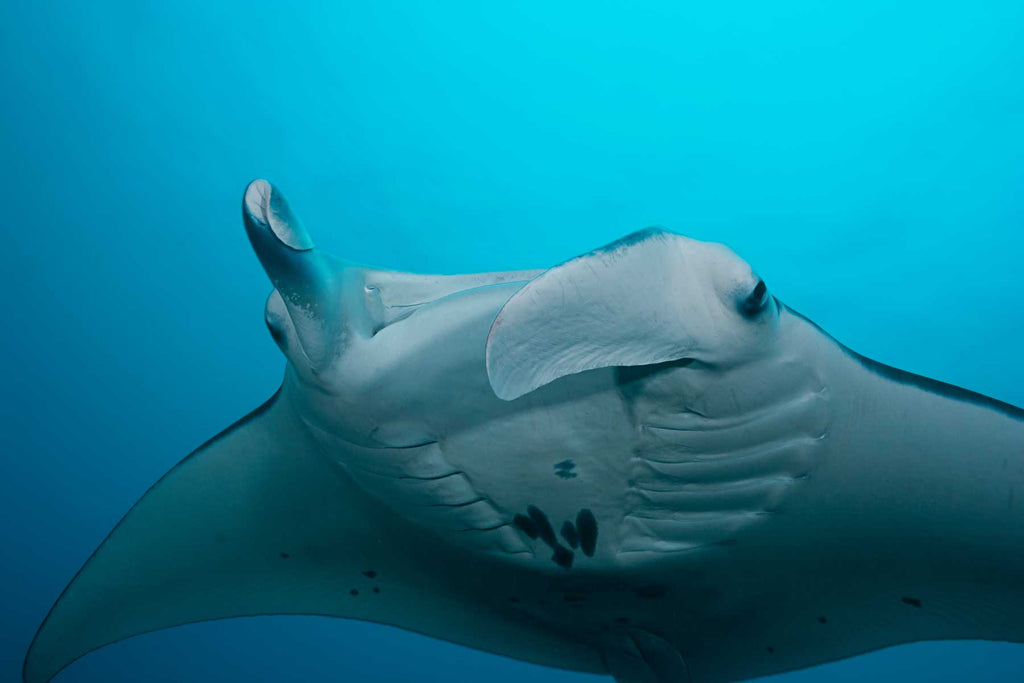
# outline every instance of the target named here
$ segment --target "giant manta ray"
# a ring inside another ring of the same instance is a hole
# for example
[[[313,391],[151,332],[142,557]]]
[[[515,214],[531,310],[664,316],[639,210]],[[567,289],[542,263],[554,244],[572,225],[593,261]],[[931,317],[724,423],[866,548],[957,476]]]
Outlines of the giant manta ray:
[[[1024,641],[1024,411],[969,391],[887,367],[850,351],[774,297],[751,268],[726,247],[659,230],[644,230],[548,270],[445,276],[407,274],[363,267],[319,252],[276,188],[257,180],[245,192],[242,211],[249,238],[274,287],[266,307],[266,325],[288,360],[283,386],[269,401],[182,460],[131,509],[61,595],[33,641],[23,669],[26,683],[43,683],[84,653],[137,634],[191,622],[259,614],[318,614],[380,622],[543,665],[612,675],[619,683],[724,682],[787,671],[910,641],[964,638]]]

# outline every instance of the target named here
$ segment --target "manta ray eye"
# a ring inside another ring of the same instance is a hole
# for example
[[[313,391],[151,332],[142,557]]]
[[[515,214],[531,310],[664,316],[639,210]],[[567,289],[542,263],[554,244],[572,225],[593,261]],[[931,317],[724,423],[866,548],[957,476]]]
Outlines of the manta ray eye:
[[[740,305],[741,312],[746,316],[751,317],[763,310],[768,301],[767,288],[765,282],[759,279],[758,282],[751,293]]]

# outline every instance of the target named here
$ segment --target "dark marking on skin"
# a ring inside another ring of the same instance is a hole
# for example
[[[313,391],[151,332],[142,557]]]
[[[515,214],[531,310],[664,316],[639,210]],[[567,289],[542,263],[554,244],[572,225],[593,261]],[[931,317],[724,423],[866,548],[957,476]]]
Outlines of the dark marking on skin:
[[[556,463],[554,466],[556,476],[557,476],[563,479],[569,479],[576,478],[577,474],[574,470],[576,466],[574,462],[570,459],[569,459]]]
[[[288,559],[290,558],[290,554],[287,553],[282,551],[279,554],[282,559]]]
[[[663,240],[670,234],[665,228],[651,226],[634,232],[597,249],[593,250],[590,254],[578,257],[577,259],[587,258],[593,255],[609,253],[616,251],[622,248],[643,242],[648,240],[660,238]]]
[[[381,591],[380,587],[376,586],[375,585],[372,589],[372,592],[376,594],[379,594]]]
[[[685,367],[693,363],[695,359],[689,358],[684,358],[675,360],[652,364],[636,366],[618,366],[615,371],[616,381],[617,385],[623,385],[638,381],[660,372],[672,369]]]
[[[769,645],[766,649],[769,654],[774,654],[775,650],[774,647],[770,646]]]
[[[556,564],[565,569],[570,569],[573,563],[574,557],[574,553],[563,546],[556,544],[557,545],[553,548],[554,552],[552,559]]]
[[[531,539],[536,539],[538,536],[538,531],[536,526],[530,518],[521,514],[516,514],[513,520],[513,524]]]
[[[531,539],[539,538],[553,550],[552,561],[565,569],[571,568],[574,560],[575,553],[561,545],[556,538],[554,530],[546,514],[535,506],[531,505],[527,508],[527,515],[518,514],[513,517],[513,524]],[[566,530],[563,526],[563,535]]]
[[[900,599],[903,603],[916,608],[921,608],[922,604],[921,600],[917,598],[904,596]]]
[[[827,618],[824,616],[819,616],[818,618],[818,622],[822,624],[826,624],[827,622]]]
[[[553,548],[557,545],[557,542],[554,531],[545,513],[536,507],[532,505],[527,508],[528,514],[536,529],[539,537],[542,540],[548,545]]]
[[[366,570],[361,573],[368,578],[372,579],[376,577],[378,573],[374,570],[370,569],[371,570]]]
[[[350,595],[354,596],[358,596],[359,592],[357,589],[354,588],[349,591]]]
[[[596,519],[592,512],[588,509],[581,509],[577,516],[576,523],[581,550],[587,557],[592,557],[595,553],[598,529]]]
[[[579,536],[575,526],[571,521],[565,521],[561,528],[561,534],[563,538],[569,545],[572,549],[576,549],[579,544]]]
[[[780,305],[780,310],[784,310],[812,326],[870,372],[901,384],[913,386],[925,391],[959,401],[991,409],[1017,421],[1024,421],[1024,410],[1012,405],[957,386],[921,376],[880,363],[861,355],[839,343],[815,323],[790,307]]]
[[[620,617],[616,617],[614,621],[618,624],[627,624],[629,623],[629,619],[627,617],[621,616]]]
[[[633,588],[633,593],[638,597],[646,599],[655,599],[665,596],[669,591],[669,586],[662,584],[649,584]]]

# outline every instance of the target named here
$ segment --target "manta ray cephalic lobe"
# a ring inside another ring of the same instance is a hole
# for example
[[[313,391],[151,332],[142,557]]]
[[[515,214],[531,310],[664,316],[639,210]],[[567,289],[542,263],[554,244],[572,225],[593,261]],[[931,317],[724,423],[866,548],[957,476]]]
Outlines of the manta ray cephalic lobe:
[[[990,398],[876,363],[847,349],[775,298],[753,269],[726,247],[659,230],[645,230],[546,270],[443,276],[391,272],[354,264],[319,251],[279,191],[261,179],[250,184],[243,199],[244,228],[274,288],[266,305],[266,325],[288,361],[282,386],[271,399],[184,459],[138,501],[65,589],[41,627],[25,659],[25,683],[43,683],[83,654],[134,635],[196,621],[257,614],[317,614],[381,622],[534,663],[613,676],[619,683],[726,682],[792,670],[914,640],[964,638],[1024,641],[1024,504],[1024,411]]]

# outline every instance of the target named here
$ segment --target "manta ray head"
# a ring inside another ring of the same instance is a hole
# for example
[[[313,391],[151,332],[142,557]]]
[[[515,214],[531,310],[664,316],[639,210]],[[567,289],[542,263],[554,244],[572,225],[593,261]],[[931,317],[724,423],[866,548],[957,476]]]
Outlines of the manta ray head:
[[[410,274],[364,267],[319,251],[282,194],[265,181],[259,179],[248,186],[243,202],[245,225],[253,246],[275,288],[266,305],[266,323],[288,360],[295,378],[317,395],[322,425],[358,443],[405,447],[426,438],[431,427],[412,428],[409,435],[393,438],[419,419],[409,414],[428,403],[439,414],[454,396],[476,396],[482,409],[494,398],[514,400],[560,378],[599,368],[652,365],[683,359],[723,370],[769,353],[778,332],[780,308],[764,282],[745,261],[724,245],[699,241],[656,228],[640,231],[545,271],[519,271],[451,276]]]
[[[445,404],[456,397],[479,393],[482,387],[496,401],[486,382],[482,360],[487,327],[508,296],[541,271],[524,271],[448,276],[403,273],[362,266],[319,251],[282,194],[265,180],[255,180],[247,188],[243,202],[243,218],[251,244],[275,288],[266,303],[265,318],[270,333],[289,361],[287,383],[304,419],[319,430],[366,448],[410,447],[433,439],[446,415]],[[470,366],[475,359],[479,370],[474,373]],[[479,342],[474,354],[471,339]]]
[[[438,385],[450,396],[467,375],[481,384],[484,369],[490,393],[510,401],[564,376],[604,367],[651,365],[684,359],[722,368],[765,354],[778,328],[779,306],[762,279],[727,246],[687,238],[661,229],[645,229],[546,271],[519,271],[453,276],[422,275],[366,268],[319,251],[282,194],[264,180],[256,180],[246,189],[243,214],[249,238],[275,288],[266,305],[266,324],[300,380],[319,392],[344,399],[347,419],[366,414],[365,425],[343,432],[363,443],[387,422],[403,421],[403,407],[414,405],[428,375],[438,371],[449,378]],[[489,327],[483,339],[473,337],[483,324]],[[423,396],[436,404],[443,397]]]

